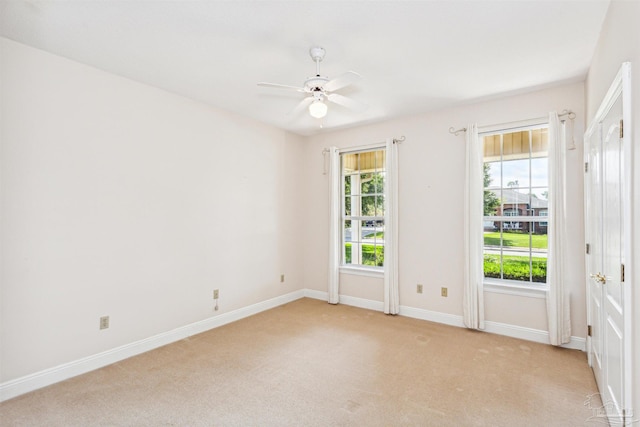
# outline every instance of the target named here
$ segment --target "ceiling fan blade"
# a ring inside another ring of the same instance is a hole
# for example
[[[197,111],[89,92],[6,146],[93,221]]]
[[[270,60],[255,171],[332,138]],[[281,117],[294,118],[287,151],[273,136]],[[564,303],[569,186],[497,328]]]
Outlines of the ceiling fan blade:
[[[336,93],[333,93],[326,96],[329,101],[347,108],[359,112],[364,111],[367,107],[366,105],[360,102]]]
[[[330,92],[334,91],[347,86],[361,79],[361,77],[359,74],[352,71],[349,71],[334,78],[328,82],[324,86],[324,90]]]
[[[305,92],[304,88],[302,88],[286,85],[271,83],[264,82],[260,82],[259,81],[258,86],[267,87],[273,88],[290,90],[300,92]]]
[[[311,96],[305,98],[293,109],[287,114],[290,116],[294,116],[299,114],[304,110],[313,102],[314,98],[315,97]]]

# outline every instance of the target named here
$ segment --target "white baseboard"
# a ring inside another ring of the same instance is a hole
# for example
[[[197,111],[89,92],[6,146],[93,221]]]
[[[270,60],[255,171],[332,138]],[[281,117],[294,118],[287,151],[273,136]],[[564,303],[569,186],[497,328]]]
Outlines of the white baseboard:
[[[544,344],[549,344],[549,335],[547,331],[535,329],[491,321],[485,321],[485,332],[511,337]],[[400,311],[399,315],[459,327],[465,327],[462,316],[405,306],[400,306]],[[347,305],[379,311],[383,311],[383,302],[342,295],[340,295],[340,303]],[[586,342],[584,338],[572,336],[570,342],[561,347],[585,351]],[[326,301],[328,300],[328,293],[326,292],[311,290],[306,289],[304,296]]]
[[[428,321],[464,328],[462,316],[438,312],[430,310],[415,308],[414,307],[400,306],[400,315]]]
[[[382,302],[378,301],[344,295],[339,295],[339,303],[342,304],[381,312],[384,310],[384,306]],[[306,289],[304,296],[307,297],[324,301],[328,301],[328,292]]]
[[[125,359],[227,324],[299,299],[305,297],[328,301],[328,292],[309,289],[303,289],[203,320],[132,343],[61,365],[41,371],[0,384],[0,402],[16,397],[20,395],[73,377],[117,362]],[[549,344],[548,332],[519,326],[487,321],[485,332],[493,333],[545,344]],[[405,306],[401,306],[399,315],[459,327],[464,327],[462,316]],[[383,303],[378,301],[343,295],[340,295],[341,304],[383,312]],[[585,338],[571,337],[571,342],[562,347],[585,351]]]
[[[328,292],[321,291],[310,289],[304,289],[304,297],[320,300],[328,302]]]
[[[485,321],[485,327],[484,331],[487,332],[526,340],[545,344],[549,344],[549,333],[546,331],[496,322],[490,321]],[[585,351],[586,351],[586,339],[580,337],[572,336],[570,342],[560,347]]]
[[[94,370],[183,339],[188,337],[241,319],[304,297],[305,291],[299,290],[229,312],[225,313],[163,333],[90,356],[41,371],[0,384],[0,402],[16,397],[20,395]]]

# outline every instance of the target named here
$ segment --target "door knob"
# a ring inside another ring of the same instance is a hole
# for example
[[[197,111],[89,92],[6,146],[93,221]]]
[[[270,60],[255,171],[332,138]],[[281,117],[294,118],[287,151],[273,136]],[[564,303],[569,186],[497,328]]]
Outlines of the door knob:
[[[601,273],[597,273],[595,274],[590,274],[590,277],[594,279],[597,282],[601,284],[605,284],[606,282],[606,277],[600,274]]]

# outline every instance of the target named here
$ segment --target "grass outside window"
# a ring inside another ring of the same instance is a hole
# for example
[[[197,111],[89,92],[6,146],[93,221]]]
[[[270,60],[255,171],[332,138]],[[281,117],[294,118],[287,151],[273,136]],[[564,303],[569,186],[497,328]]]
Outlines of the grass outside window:
[[[362,244],[362,265],[369,266],[373,266],[380,267],[384,266],[384,246],[376,246],[372,244]],[[346,264],[351,264],[351,259],[352,243],[345,243],[345,252]]]
[[[502,246],[509,247],[518,247],[529,248],[529,239],[531,236],[531,248],[536,249],[546,249],[548,246],[548,234],[533,234],[509,232],[502,232]],[[500,235],[500,231],[496,232],[484,232],[484,245],[489,246],[501,246]]]
[[[500,255],[484,254],[484,276],[488,278],[492,278],[530,282],[530,269],[531,271],[531,281],[538,283],[546,283],[547,269],[547,259],[540,257],[532,257],[530,266],[528,256],[512,256],[506,255],[502,256],[502,261],[503,277],[500,276],[501,271]]]

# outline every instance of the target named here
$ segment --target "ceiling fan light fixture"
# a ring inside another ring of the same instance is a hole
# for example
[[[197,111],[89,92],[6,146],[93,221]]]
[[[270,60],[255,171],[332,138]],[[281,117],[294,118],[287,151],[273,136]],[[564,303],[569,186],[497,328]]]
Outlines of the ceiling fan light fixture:
[[[327,109],[328,109],[326,104],[320,100],[315,100],[309,107],[309,112],[312,117],[317,118],[323,118],[327,113]]]

